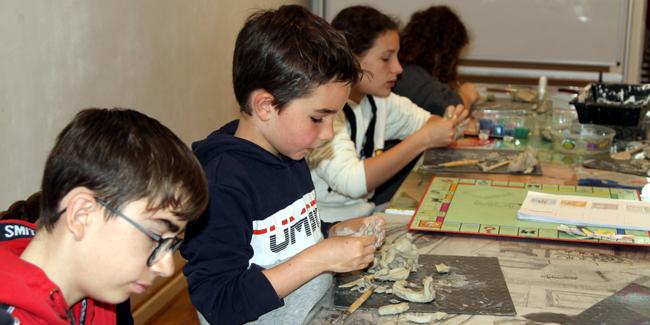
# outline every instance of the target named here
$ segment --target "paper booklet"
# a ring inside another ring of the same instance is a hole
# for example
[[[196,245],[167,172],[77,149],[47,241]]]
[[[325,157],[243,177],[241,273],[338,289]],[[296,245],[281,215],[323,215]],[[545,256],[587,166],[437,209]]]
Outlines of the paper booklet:
[[[549,222],[576,225],[641,230],[650,231],[650,202],[615,199],[551,194],[529,191],[518,213],[518,219],[539,222]]]

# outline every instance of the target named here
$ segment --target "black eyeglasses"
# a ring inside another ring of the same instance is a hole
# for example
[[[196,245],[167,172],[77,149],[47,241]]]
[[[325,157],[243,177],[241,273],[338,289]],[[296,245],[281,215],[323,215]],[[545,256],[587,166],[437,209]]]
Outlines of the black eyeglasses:
[[[150,238],[157,244],[147,261],[147,266],[151,266],[159,262],[167,253],[172,254],[178,250],[183,241],[183,238],[175,237],[163,238],[159,235],[152,232],[130,218],[118,210],[113,208],[101,200],[97,199],[96,201],[110,212],[124,219]]]

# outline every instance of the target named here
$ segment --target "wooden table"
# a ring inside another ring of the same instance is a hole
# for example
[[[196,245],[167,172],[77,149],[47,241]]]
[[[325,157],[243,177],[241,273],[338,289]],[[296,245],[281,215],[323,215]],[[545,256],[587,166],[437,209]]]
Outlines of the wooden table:
[[[650,249],[643,247],[575,243],[500,237],[491,237],[441,233],[414,232],[415,243],[422,254],[497,257],[517,312],[516,316],[457,315],[441,324],[534,324],[530,320],[561,323],[566,317],[578,314],[634,281],[644,283],[650,279]],[[577,184],[573,167],[555,162],[542,162],[545,176],[528,176],[485,174],[462,174],[463,178],[471,178],[570,185]],[[414,171],[406,179],[396,194],[405,204],[410,199],[417,203],[433,175]],[[405,233],[411,216],[384,214],[387,225],[388,242]],[[376,311],[360,309],[356,316],[359,324],[364,324],[364,317],[376,320]],[[399,324],[397,318],[385,316],[380,319],[382,324]],[[310,324],[318,324],[320,320],[312,319]],[[324,305],[330,300],[323,299]],[[462,176],[446,174],[445,176]]]
[[[414,232],[415,242],[421,254],[497,257],[517,312],[515,316],[456,315],[440,324],[520,324],[563,323],[570,317],[578,314],[633,282],[642,283],[647,286],[650,282],[650,247],[644,247],[548,241],[532,239],[480,236],[446,233]],[[577,185],[575,168],[581,159],[540,159],[544,176],[493,174],[445,174],[441,176],[534,183]],[[405,180],[391,201],[390,208],[397,210],[415,210],[434,174],[418,171],[417,167]],[[401,324],[395,316],[378,318],[376,310],[360,308],[346,324]],[[387,223],[387,242],[407,232],[407,225],[411,219],[411,215],[381,214]],[[550,96],[555,107],[568,108],[568,97],[551,88]],[[326,296],[314,309],[331,308],[331,297]],[[322,319],[311,318],[307,324],[322,324]]]

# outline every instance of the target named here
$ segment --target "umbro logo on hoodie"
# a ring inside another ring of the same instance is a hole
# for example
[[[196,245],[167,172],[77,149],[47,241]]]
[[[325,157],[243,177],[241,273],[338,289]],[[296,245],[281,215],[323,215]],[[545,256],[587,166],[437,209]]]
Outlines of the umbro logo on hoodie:
[[[288,206],[263,220],[257,220],[253,222],[253,237],[251,241],[255,253],[250,262],[260,265],[271,265],[290,257],[311,246],[322,239],[321,222],[316,205],[315,190],[308,193]]]

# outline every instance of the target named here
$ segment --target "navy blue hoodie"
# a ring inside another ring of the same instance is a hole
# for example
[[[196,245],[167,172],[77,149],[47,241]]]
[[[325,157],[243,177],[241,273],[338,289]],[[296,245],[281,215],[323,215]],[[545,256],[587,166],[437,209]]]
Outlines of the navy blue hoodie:
[[[279,298],[267,278],[260,272],[283,261],[323,239],[322,225],[316,209],[315,193],[308,166],[304,159],[297,161],[284,156],[276,156],[248,140],[233,137],[239,121],[232,121],[203,140],[193,143],[192,148],[203,167],[208,180],[210,200],[206,212],[195,222],[187,226],[185,241],[180,250],[187,263],[183,271],[187,278],[192,303],[211,324],[238,324],[255,320],[260,316],[283,305],[283,300]]]

